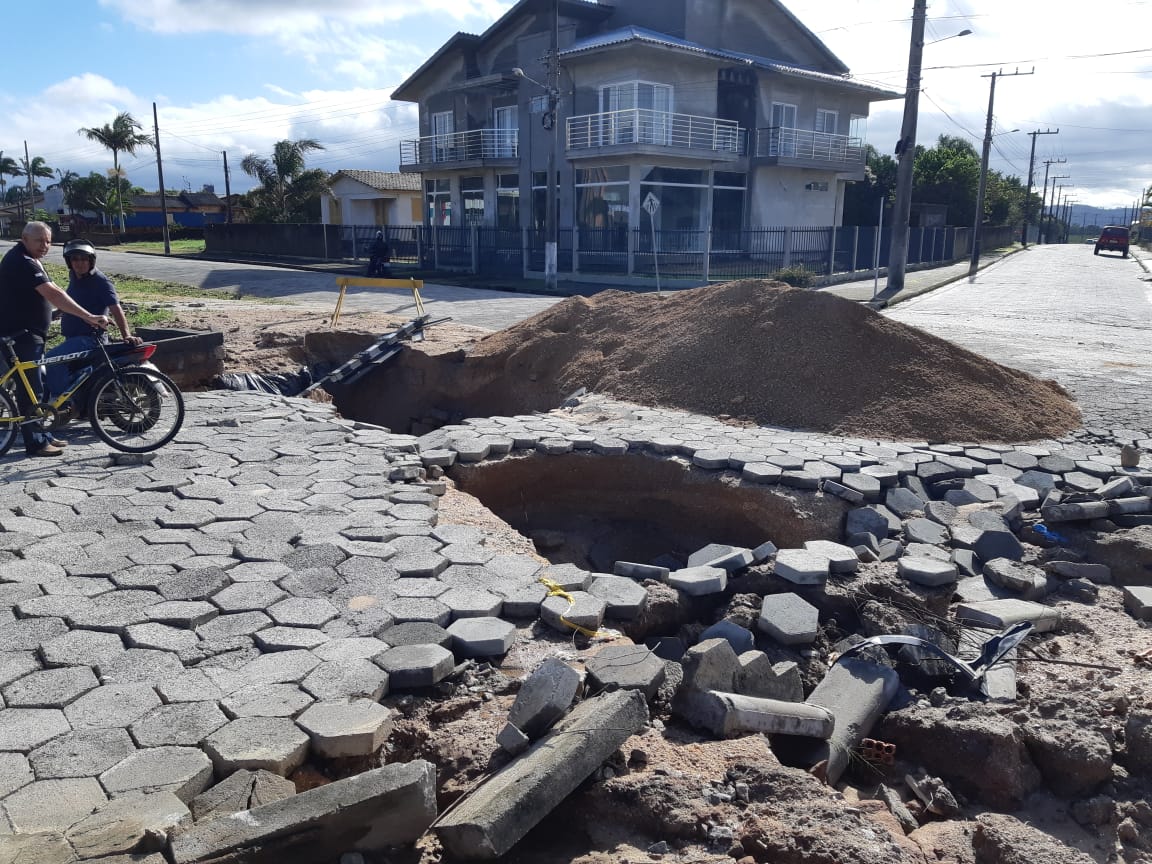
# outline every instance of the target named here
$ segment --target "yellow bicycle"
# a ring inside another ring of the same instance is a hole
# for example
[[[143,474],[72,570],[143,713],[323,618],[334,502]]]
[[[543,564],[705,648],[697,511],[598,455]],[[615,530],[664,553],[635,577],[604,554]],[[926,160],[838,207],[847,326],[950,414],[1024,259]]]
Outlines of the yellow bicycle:
[[[111,447],[126,452],[137,453],[152,452],[172,440],[181,428],[185,412],[183,396],[174,382],[158,370],[137,365],[151,357],[156,348],[155,344],[106,346],[97,340],[96,348],[36,361],[21,361],[16,357],[12,337],[0,337],[0,356],[8,367],[0,377],[0,457],[12,447],[23,424],[39,421],[49,428],[57,428],[73,416],[87,417],[96,435]],[[44,400],[37,399],[27,375],[34,369],[67,363],[71,376],[62,393]],[[23,387],[33,408],[28,416],[20,414],[14,397],[15,387]]]

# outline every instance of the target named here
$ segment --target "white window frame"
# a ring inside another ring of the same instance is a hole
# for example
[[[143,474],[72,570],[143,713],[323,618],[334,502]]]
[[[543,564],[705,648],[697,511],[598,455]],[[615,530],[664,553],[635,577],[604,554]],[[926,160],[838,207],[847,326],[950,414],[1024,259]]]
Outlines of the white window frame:
[[[496,134],[495,150],[496,158],[515,158],[517,154],[517,134],[508,134],[518,132],[518,106],[514,105],[494,107],[493,112],[493,128]]]
[[[769,155],[776,156],[794,157],[796,152],[796,143],[792,132],[784,133],[784,129],[795,130],[797,121],[798,109],[797,104],[773,101],[771,105],[770,116],[770,126],[777,130],[770,143]]]
[[[830,134],[839,134],[839,111],[830,109],[821,108],[817,108],[815,118],[815,131]],[[829,118],[831,118],[831,129],[828,128],[829,124]]]
[[[454,111],[444,111],[442,112],[435,112],[430,115],[431,128],[433,139],[433,162],[448,161],[452,156],[453,151],[452,140],[455,131],[454,124]]]
[[[602,85],[598,89],[600,114],[606,115],[602,124],[601,144],[625,144],[642,143],[667,144],[671,125],[669,117],[674,111],[674,86],[668,83],[635,79]],[[652,88],[652,105],[640,106],[640,89],[643,85]],[[627,93],[631,99],[624,100],[620,97]],[[628,105],[621,105],[626,101],[633,103]],[[663,99],[658,98],[659,94],[665,94]]]

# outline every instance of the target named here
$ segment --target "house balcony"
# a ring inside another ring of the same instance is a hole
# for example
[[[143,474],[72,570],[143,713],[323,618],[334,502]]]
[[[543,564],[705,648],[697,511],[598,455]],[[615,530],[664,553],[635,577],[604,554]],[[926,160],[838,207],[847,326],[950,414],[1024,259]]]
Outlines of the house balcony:
[[[865,144],[859,139],[841,135],[784,127],[769,127],[757,130],[755,157],[769,164],[792,167],[812,168],[863,175],[866,162]]]
[[[713,161],[735,161],[746,153],[746,131],[735,121],[702,116],[681,114],[645,109],[628,109],[617,111],[571,117],[567,121],[566,147],[568,158],[642,154],[701,158]]]
[[[413,140],[402,141],[400,145],[400,171],[415,172],[448,168],[475,168],[487,166],[508,167],[517,165],[519,156],[518,129],[480,129],[423,137]]]

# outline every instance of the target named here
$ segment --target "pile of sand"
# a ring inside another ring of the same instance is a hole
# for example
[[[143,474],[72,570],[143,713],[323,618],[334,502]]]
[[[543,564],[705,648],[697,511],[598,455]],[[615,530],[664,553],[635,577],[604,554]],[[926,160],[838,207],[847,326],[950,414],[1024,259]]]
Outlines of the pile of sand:
[[[616,291],[567,299],[543,313],[481,340],[470,353],[467,362],[498,371],[508,384],[547,392],[554,405],[579,387],[643,405],[672,407],[702,414],[853,436],[960,441],[1021,441],[1058,436],[1080,425],[1079,412],[1060,385],[998,364],[916,328],[887,319],[862,305],[825,293],[795,289],[778,282],[743,280],[659,296]]]

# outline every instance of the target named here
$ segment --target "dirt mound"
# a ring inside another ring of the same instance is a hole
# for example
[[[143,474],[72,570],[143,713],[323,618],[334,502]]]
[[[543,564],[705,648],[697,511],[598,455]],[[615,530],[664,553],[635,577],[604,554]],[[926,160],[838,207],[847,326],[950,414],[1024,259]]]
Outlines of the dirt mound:
[[[825,293],[795,289],[778,282],[743,280],[674,293],[663,297],[610,290],[589,298],[573,297],[532,318],[483,339],[469,355],[468,363],[501,367],[501,375],[530,389],[550,389],[555,404],[580,386],[640,404],[678,408],[697,413],[853,436],[939,440],[1018,441],[1057,436],[1080,425],[1079,412],[1059,385],[998,364],[916,328],[887,319],[862,305]]]

